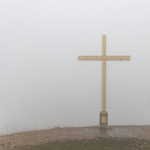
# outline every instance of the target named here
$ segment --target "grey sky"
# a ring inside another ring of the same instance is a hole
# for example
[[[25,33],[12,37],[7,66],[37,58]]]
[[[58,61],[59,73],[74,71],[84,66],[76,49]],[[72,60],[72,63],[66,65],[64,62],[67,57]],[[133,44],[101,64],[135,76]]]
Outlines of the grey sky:
[[[150,53],[150,0],[93,0],[51,0],[0,0],[0,18],[1,19],[0,28],[1,32],[0,37],[0,98],[1,103],[0,108],[0,116],[1,120],[0,127],[0,133],[4,132],[8,126],[12,129],[17,129],[22,130],[25,128],[46,128],[48,123],[50,127],[59,126],[63,127],[68,126],[90,126],[99,124],[99,114],[101,110],[101,61],[78,61],[78,55],[102,55],[102,34],[107,34],[107,55],[131,55],[131,61],[111,61],[107,62],[107,108],[109,121],[109,125],[143,125],[150,124],[150,91],[150,71],[149,67],[150,61],[149,57]]]

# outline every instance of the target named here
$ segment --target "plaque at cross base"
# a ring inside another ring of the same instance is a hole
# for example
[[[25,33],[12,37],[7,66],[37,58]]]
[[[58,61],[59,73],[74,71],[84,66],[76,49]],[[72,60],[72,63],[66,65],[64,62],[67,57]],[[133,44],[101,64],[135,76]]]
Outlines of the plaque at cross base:
[[[101,111],[100,113],[100,117],[99,121],[100,119],[100,125],[99,123],[100,127],[107,127],[108,125],[108,115],[107,111]]]

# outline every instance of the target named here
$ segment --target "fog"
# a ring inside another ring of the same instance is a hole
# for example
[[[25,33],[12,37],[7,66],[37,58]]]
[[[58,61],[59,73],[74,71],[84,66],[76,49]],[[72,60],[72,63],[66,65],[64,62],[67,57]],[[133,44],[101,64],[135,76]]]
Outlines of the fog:
[[[107,55],[119,56],[126,55],[132,56],[130,61],[107,61],[107,101],[108,125],[150,125],[150,71],[149,67],[150,61],[150,4],[149,0],[77,0],[20,0],[0,0],[0,17],[1,21],[0,26],[0,90],[0,133],[13,132],[28,130],[49,128],[58,127],[66,127],[95,126],[99,125],[99,114],[101,110],[102,70],[102,61],[78,61],[78,55],[98,56],[102,55],[102,34],[107,35]]]

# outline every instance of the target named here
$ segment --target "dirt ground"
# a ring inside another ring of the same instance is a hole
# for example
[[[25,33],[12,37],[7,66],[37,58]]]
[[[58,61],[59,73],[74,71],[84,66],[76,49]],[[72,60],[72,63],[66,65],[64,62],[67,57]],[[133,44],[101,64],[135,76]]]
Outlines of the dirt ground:
[[[30,131],[8,135],[0,136],[0,150],[4,150],[8,149],[11,150],[15,147],[20,146],[24,146],[37,145],[47,143],[51,141],[65,141],[69,139],[72,140],[78,139],[76,140],[86,139],[90,139],[102,137],[108,138],[111,137],[115,138],[119,137],[126,138],[132,138],[145,139],[149,141],[150,141],[150,125],[148,126],[108,126],[108,128],[99,128],[98,126],[88,127],[76,127],[60,128],[48,129],[44,130]]]

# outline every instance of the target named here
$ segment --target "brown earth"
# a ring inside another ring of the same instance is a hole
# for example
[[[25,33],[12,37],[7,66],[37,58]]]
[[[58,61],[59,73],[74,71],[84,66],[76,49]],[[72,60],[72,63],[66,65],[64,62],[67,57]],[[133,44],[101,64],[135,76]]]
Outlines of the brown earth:
[[[44,130],[30,131],[13,134],[10,135],[0,136],[0,150],[12,149],[15,147],[20,146],[24,146],[37,145],[47,143],[51,141],[65,141],[69,139],[71,140],[78,139],[76,140],[87,139],[91,139],[101,137],[110,138],[108,137],[118,138],[116,137],[128,138],[132,138],[145,139],[149,141],[150,141],[150,126],[110,126],[107,128],[99,128],[98,126],[94,126],[92,127],[76,127],[60,128],[48,129]]]

